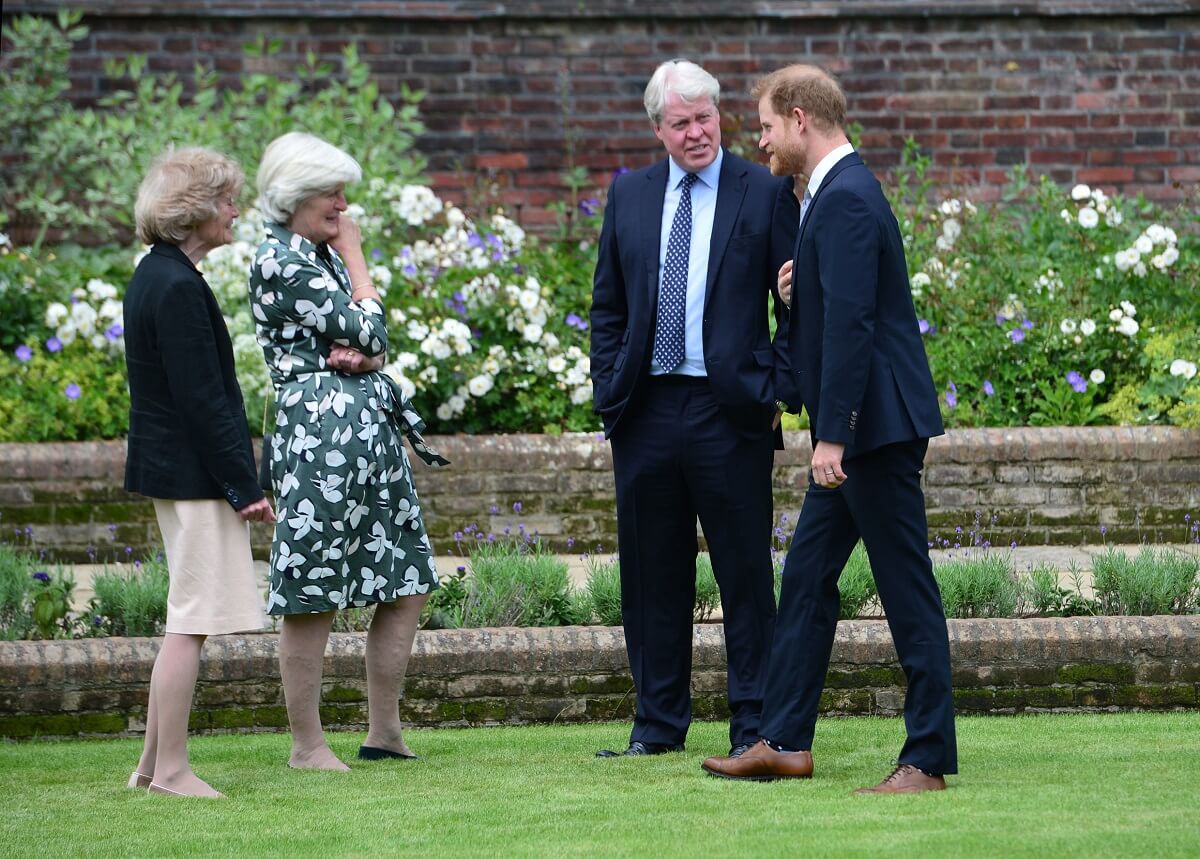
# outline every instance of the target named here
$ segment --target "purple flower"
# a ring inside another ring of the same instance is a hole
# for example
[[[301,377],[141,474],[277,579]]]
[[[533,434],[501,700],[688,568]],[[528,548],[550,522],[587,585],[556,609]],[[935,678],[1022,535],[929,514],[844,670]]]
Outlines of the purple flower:
[[[566,325],[573,327],[580,331],[586,331],[588,327],[588,323],[575,313],[573,312],[568,314],[564,321]]]
[[[467,242],[469,247],[474,248],[482,247],[484,243],[483,239],[475,232],[469,233]]]
[[[1087,391],[1088,383],[1086,379],[1079,373],[1075,371],[1071,371],[1066,374],[1066,380],[1077,393],[1083,393]]]
[[[51,336],[46,342],[46,349],[52,353],[56,353],[62,350],[63,344],[61,340],[56,336]]]
[[[499,511],[498,510],[498,505],[492,504],[489,509],[489,513],[492,515],[497,515]]]
[[[995,323],[998,327],[1002,327],[1007,322],[1010,317],[1003,313],[997,313],[994,318],[995,319]]]
[[[64,390],[64,393],[68,400],[74,401],[79,399],[81,395],[81,390],[78,384],[72,382],[68,384]]]
[[[402,268],[402,273],[408,277],[413,277],[417,275],[418,271],[417,267],[411,263],[407,263]]]
[[[93,618],[93,625],[98,627],[103,624],[103,618],[99,615],[95,615]]]
[[[947,391],[945,394],[945,401],[948,407],[952,409],[957,406],[957,399],[956,394],[952,391]]]
[[[523,509],[523,504],[519,501],[513,504],[513,508],[514,513],[520,514]]]
[[[579,201],[578,205],[581,212],[586,216],[590,217],[595,215],[599,209],[599,201],[594,198],[587,198]]]
[[[1026,336],[1024,330],[1017,328],[1009,332],[1008,336],[1011,341],[1016,344],[1022,343]]]
[[[918,322],[919,333],[923,336],[929,334],[931,330],[931,325],[928,320],[920,319]]]
[[[957,392],[957,388],[954,382],[952,380],[948,382],[948,390],[956,394]]]
[[[33,573],[32,578],[38,581],[45,583],[49,583],[51,579],[48,573],[44,571],[40,571]]]
[[[1021,322],[1021,327],[1026,330],[1030,330],[1034,327],[1034,323],[1030,319],[1026,318]]]
[[[994,395],[995,391],[993,386],[990,380],[985,380],[982,387],[983,392],[986,396],[990,397]]]
[[[378,248],[374,248],[371,252],[372,258],[376,260],[380,259],[383,255],[381,250]]]
[[[22,362],[28,362],[32,357],[33,353],[31,347],[25,344],[21,344],[16,348],[15,353],[18,360]]]

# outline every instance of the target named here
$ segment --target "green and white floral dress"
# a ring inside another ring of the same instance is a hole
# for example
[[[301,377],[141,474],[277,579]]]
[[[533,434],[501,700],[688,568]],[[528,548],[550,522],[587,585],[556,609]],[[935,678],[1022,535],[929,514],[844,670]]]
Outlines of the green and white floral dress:
[[[375,356],[387,350],[384,308],[375,300],[352,301],[348,274],[336,254],[275,223],[266,224],[267,238],[257,250],[250,272],[250,301],[258,336],[276,391],[276,431],[268,443],[278,519],[272,544],[268,612],[273,615],[311,613],[391,601],[437,588],[437,574],[402,436],[408,436],[419,456],[431,465],[448,464],[421,440],[422,421],[391,378],[380,371],[348,376],[327,366],[328,351],[335,342]]]

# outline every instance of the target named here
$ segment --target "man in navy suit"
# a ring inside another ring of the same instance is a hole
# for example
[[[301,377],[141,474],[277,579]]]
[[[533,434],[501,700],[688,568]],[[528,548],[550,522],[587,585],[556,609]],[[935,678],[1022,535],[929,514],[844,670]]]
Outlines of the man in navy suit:
[[[913,309],[901,234],[881,187],[844,135],[846,101],[836,81],[816,67],[797,65],[774,72],[755,85],[762,128],[760,147],[770,154],[773,174],[803,174],[809,178],[792,265],[791,315],[778,334],[777,396],[791,408],[807,407],[813,442],[810,483],[786,562],[762,719],[762,741],[738,758],[710,758],[701,766],[715,776],[760,780],[811,777],[814,729],[839,613],[838,577],[859,538],[866,546],[880,597],[908,685],[904,711],[907,738],[892,774],[862,793],[911,793],[945,788],[944,775],[958,771],[947,628],[928,553],[926,516],[920,476],[929,438],[943,433],[936,395]]]
[[[669,158],[647,168],[617,176],[609,190],[594,279],[591,354],[594,402],[611,442],[615,476],[624,633],[638,699],[629,746],[624,752],[601,751],[600,756],[643,755],[682,750],[691,717],[690,679],[699,517],[721,593],[727,653],[731,754],[738,754],[759,739],[759,719],[775,610],[769,545],[772,525],[771,471],[775,446],[773,363],[767,308],[779,266],[789,258],[799,215],[791,184],[721,148],[718,81],[697,65],[677,59],[657,68],[645,91],[645,108]]]

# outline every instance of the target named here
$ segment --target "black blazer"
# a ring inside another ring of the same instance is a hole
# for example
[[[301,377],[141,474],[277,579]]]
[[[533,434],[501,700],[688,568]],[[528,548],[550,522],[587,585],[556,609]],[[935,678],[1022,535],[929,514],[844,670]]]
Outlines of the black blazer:
[[[257,483],[252,444],[240,388],[236,380],[232,344],[219,305],[202,275],[176,245],[158,242],[138,265],[124,299],[124,331],[131,404],[125,489],[152,497],[171,499],[226,499],[234,509],[240,509],[264,497]]]
[[[725,151],[722,162],[712,231],[703,321],[704,362],[713,394],[734,425],[753,431],[767,431],[774,413],[773,362],[766,298],[773,295],[777,270],[790,257],[798,221],[798,204],[791,190],[791,178],[776,179],[764,168]],[[616,177],[609,189],[596,266],[591,314],[591,364],[594,410],[602,416],[606,436],[610,436],[650,371],[659,287],[659,259],[662,211],[669,171],[666,159],[652,166]]]
[[[797,412],[801,404],[807,407],[814,439],[846,444],[845,459],[896,442],[934,437],[944,432],[935,390],[913,307],[900,229],[878,181],[855,152],[836,162],[812,199],[795,245],[791,318],[777,331],[777,395]]]

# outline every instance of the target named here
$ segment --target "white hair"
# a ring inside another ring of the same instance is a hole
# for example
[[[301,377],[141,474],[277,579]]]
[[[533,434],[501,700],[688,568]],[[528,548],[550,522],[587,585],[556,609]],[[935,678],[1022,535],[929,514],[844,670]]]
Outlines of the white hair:
[[[256,184],[259,195],[256,205],[267,219],[282,224],[286,223],[302,203],[313,197],[330,191],[340,185],[359,181],[362,177],[361,167],[355,159],[340,149],[316,136],[301,132],[290,132],[277,138],[266,147],[257,173]]]
[[[720,87],[718,80],[700,66],[685,59],[675,59],[662,63],[655,71],[645,89],[643,103],[651,121],[657,128],[662,122],[668,93],[674,92],[684,102],[692,103],[706,97],[711,100],[714,107],[719,103]]]

